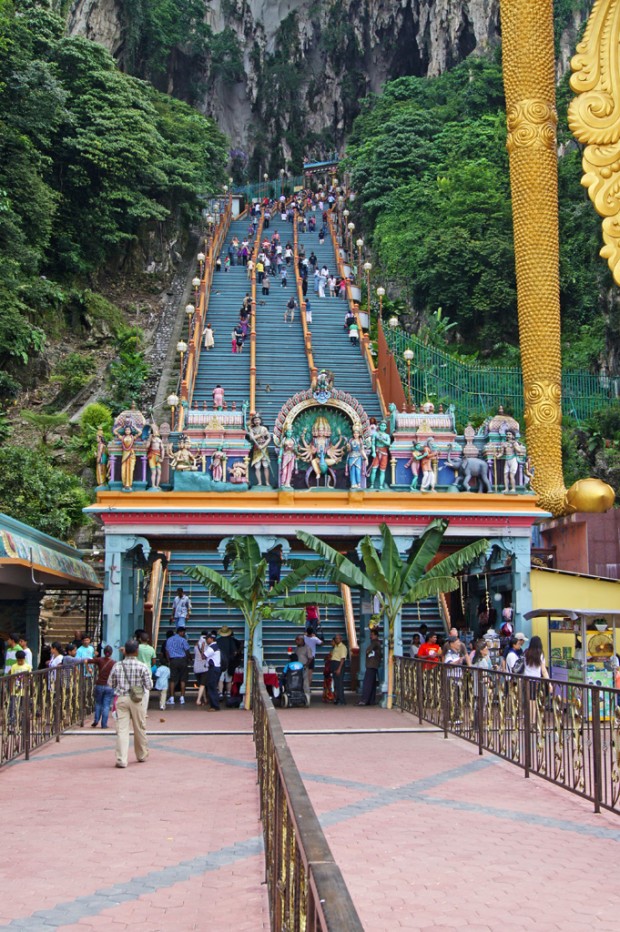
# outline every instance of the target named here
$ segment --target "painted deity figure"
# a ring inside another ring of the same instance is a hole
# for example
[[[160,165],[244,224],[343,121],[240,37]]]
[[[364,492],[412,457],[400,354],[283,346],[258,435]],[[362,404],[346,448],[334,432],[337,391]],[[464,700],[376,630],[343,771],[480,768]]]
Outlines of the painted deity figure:
[[[115,428],[114,432],[121,444],[121,475],[122,487],[124,491],[130,491],[132,487],[136,461],[135,444],[135,437],[131,426],[127,425],[123,429]]]
[[[410,486],[410,491],[416,491],[418,487],[419,474],[420,470],[420,461],[423,455],[421,448],[422,445],[414,443],[412,449],[410,457],[405,465],[405,469],[410,468],[412,472],[412,480]]]
[[[109,462],[108,445],[105,438],[103,426],[101,425],[97,428],[96,439],[97,446],[96,453],[96,479],[99,486],[105,485],[108,480],[108,466]]]
[[[421,445],[420,463],[422,472],[422,479],[420,491],[435,491],[436,479],[435,466],[438,456],[433,437],[428,437],[425,443]]]
[[[499,448],[498,455],[504,459],[504,493],[516,493],[516,480],[519,462],[518,455],[525,455],[525,447],[517,441],[515,433],[511,430],[507,430],[504,441]]]
[[[259,414],[254,414],[251,418],[248,432],[248,436],[252,444],[252,451],[250,464],[254,468],[258,486],[264,485],[270,487],[270,469],[269,452],[268,447],[271,440],[271,435],[268,429],[262,424],[262,420]],[[264,484],[262,480],[264,476]]]
[[[387,432],[387,424],[383,420],[378,426],[378,428],[371,438],[371,453],[372,455],[370,481],[370,488],[374,489],[377,475],[379,472],[379,490],[385,489],[385,476],[388,463],[391,440],[390,436]]]
[[[361,425],[354,425],[351,438],[347,444],[347,448],[348,452],[346,461],[345,474],[349,477],[351,489],[360,489],[363,476],[367,466],[368,458],[363,439]]]
[[[177,451],[171,454],[170,461],[172,468],[176,471],[195,471],[197,467],[196,457],[191,453],[190,446],[190,442],[188,437],[182,436],[179,441],[179,446]]]
[[[341,435],[335,444],[331,438],[332,430],[328,420],[321,416],[316,418],[312,427],[312,437],[309,442],[306,438],[306,430],[302,435],[299,455],[306,462],[310,464],[318,482],[322,476],[328,474],[330,468],[340,462],[344,454],[346,441]]]
[[[279,479],[279,487],[283,489],[288,489],[292,488],[292,476],[297,473],[297,445],[290,428],[287,428],[280,443],[278,453]]]
[[[212,454],[210,468],[211,474],[213,481],[221,482],[225,480],[225,467],[226,455],[223,449],[218,449]]]
[[[151,484],[153,489],[159,489],[161,480],[162,463],[164,447],[157,425],[153,424],[147,452],[147,458],[151,479]]]

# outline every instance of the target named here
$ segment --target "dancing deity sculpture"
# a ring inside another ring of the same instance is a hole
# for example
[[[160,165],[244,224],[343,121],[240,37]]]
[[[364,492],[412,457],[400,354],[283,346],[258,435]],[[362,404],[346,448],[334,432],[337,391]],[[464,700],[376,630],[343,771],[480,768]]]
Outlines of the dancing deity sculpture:
[[[370,488],[374,489],[377,473],[379,471],[379,490],[385,489],[385,476],[387,467],[389,460],[389,452],[391,444],[391,439],[389,433],[387,433],[387,424],[383,420],[379,425],[377,431],[371,436],[371,456],[372,454],[370,481]]]

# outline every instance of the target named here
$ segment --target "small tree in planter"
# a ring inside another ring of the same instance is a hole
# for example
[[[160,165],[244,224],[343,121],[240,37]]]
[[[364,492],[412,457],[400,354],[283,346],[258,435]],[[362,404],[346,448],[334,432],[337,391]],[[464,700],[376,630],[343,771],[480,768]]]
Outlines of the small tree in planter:
[[[308,548],[321,555],[328,564],[326,571],[331,580],[362,588],[378,598],[382,613],[387,621],[388,659],[387,707],[392,709],[394,673],[394,636],[395,624],[404,604],[409,604],[456,589],[458,585],[457,574],[475,560],[488,549],[489,543],[485,539],[477,541],[446,557],[427,570],[440,549],[449,521],[445,519],[434,519],[412,546],[406,561],[401,558],[391,531],[385,523],[381,525],[382,546],[380,554],[367,535],[362,541],[360,547],[364,564],[364,572],[343,555],[315,536],[300,530],[296,535]]]
[[[185,567],[185,574],[200,582],[208,590],[228,606],[237,608],[242,613],[248,628],[248,646],[244,676],[245,688],[245,708],[250,710],[252,685],[252,661],[255,633],[260,621],[274,617],[302,626],[305,621],[305,607],[310,601],[323,606],[341,604],[341,597],[335,594],[318,592],[294,594],[293,590],[310,576],[323,574],[325,569],[324,560],[300,560],[290,564],[294,568],[270,589],[269,585],[267,560],[262,558],[257,540],[252,534],[232,538],[228,541],[225,554],[225,566],[229,566],[231,571],[229,577],[207,566]]]

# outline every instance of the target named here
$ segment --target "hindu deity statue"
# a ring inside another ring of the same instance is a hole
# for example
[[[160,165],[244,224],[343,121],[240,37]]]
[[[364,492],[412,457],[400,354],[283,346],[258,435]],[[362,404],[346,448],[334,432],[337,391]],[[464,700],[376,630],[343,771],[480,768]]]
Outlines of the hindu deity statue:
[[[147,459],[150,471],[152,488],[156,490],[160,488],[162,465],[164,446],[157,425],[153,423],[147,451]]]
[[[183,435],[179,440],[179,445],[177,451],[170,454],[170,463],[173,470],[178,471],[197,471],[197,461],[195,456],[191,453],[190,446],[190,441],[188,437]]]
[[[292,476],[297,473],[297,445],[291,429],[287,428],[279,445],[278,454],[279,478],[279,487],[282,489],[288,489],[292,488]]]
[[[362,478],[365,473],[368,461],[368,456],[365,447],[360,424],[354,424],[352,431],[352,436],[347,444],[347,455],[345,473],[349,477],[351,489],[360,489]]]
[[[518,456],[524,456],[526,452],[525,446],[518,442],[514,431],[506,430],[505,439],[499,446],[495,455],[504,459],[504,493],[516,493],[516,480],[519,462]]]
[[[370,488],[374,490],[376,480],[377,472],[379,472],[379,483],[378,487],[380,491],[385,488],[385,476],[387,467],[389,460],[389,454],[391,443],[391,438],[387,430],[387,425],[385,421],[381,421],[377,429],[371,436],[371,456],[372,454],[370,481]]]
[[[220,482],[225,481],[225,476],[226,470],[225,466],[226,462],[226,455],[222,447],[220,447],[212,453],[210,468],[211,476],[213,481]]]
[[[113,432],[120,442],[122,451],[121,456],[121,478],[123,491],[131,491],[135,469],[136,462],[135,441],[135,435],[131,426],[128,423],[127,426],[115,428]]]
[[[420,487],[420,491],[435,491],[436,479],[435,465],[438,459],[438,453],[435,447],[434,437],[429,436],[425,442],[419,446],[421,446],[420,464],[422,472],[422,481]]]
[[[412,449],[410,457],[405,465],[405,469],[410,468],[412,472],[412,480],[410,486],[410,491],[417,491],[420,468],[420,461],[423,455],[421,447],[424,445],[414,443]]]
[[[262,424],[262,420],[259,414],[256,413],[250,417],[250,425],[247,432],[248,437],[252,443],[251,464],[255,471],[258,486],[264,485],[270,488],[270,464],[268,447],[271,440],[271,434],[267,428]]]
[[[108,444],[105,438],[103,425],[101,425],[97,428],[96,439],[96,478],[98,486],[102,486],[106,484],[108,480],[109,457],[108,450]]]
[[[303,432],[299,446],[299,457],[311,465],[318,483],[321,477],[328,474],[330,468],[340,462],[345,452],[346,441],[339,430],[339,438],[335,444],[331,440],[332,428],[325,416],[318,416],[314,422],[312,428],[312,437],[309,442],[306,438],[306,431]]]

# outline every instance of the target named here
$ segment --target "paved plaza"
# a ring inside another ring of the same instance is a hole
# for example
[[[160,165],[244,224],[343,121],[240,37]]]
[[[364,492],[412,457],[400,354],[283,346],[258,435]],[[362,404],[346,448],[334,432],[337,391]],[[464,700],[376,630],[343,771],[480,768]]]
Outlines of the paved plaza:
[[[479,758],[476,747],[423,726],[407,714],[349,705],[343,708],[325,707],[317,699],[312,707],[279,712],[299,769],[367,932],[407,929],[521,930],[531,928],[569,932],[617,929],[620,893],[613,869],[620,850],[620,822],[610,814],[594,815],[589,804],[488,755]],[[5,800],[3,877],[6,894],[0,907],[0,927],[24,930],[128,929],[155,932],[262,930],[269,927],[250,714],[233,709],[210,714],[189,705],[163,711],[151,707],[149,718],[151,756],[144,765],[131,760],[127,771],[114,768],[113,734],[89,728],[77,729],[32,757],[9,766],[2,775]]]

